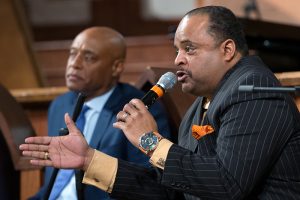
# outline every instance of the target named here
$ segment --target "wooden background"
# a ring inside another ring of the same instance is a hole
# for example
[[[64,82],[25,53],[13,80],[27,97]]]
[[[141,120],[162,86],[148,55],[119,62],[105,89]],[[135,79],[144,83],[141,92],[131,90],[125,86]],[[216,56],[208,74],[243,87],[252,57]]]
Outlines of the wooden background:
[[[146,90],[145,85],[154,84],[163,72],[176,70],[173,64],[175,56],[172,39],[172,27],[177,24],[179,19],[161,22],[154,20],[146,21],[141,18],[139,11],[140,0],[122,1],[115,0],[105,1],[93,1],[94,16],[89,24],[68,26],[32,26],[26,19],[26,15],[22,1],[18,0],[0,0],[0,24],[1,28],[0,37],[0,67],[1,71],[0,78],[1,84],[4,86],[0,93],[1,97],[0,116],[0,127],[3,142],[9,146],[4,151],[9,158],[13,167],[12,173],[17,173],[18,181],[7,185],[21,200],[26,199],[37,192],[42,183],[42,169],[32,168],[28,161],[23,160],[17,147],[26,135],[22,130],[31,130],[26,134],[41,135],[47,135],[47,110],[50,102],[57,96],[67,91],[64,81],[64,71],[72,38],[85,27],[92,25],[105,25],[110,26],[125,34],[128,48],[127,59],[125,65],[125,70],[120,80]],[[166,107],[176,129],[184,113],[195,97],[181,93],[179,84],[174,89],[164,96],[162,100]],[[300,85],[300,71],[277,73],[275,74],[285,86],[293,86]],[[198,1],[198,6],[213,2],[222,4],[224,1]],[[285,57],[282,62],[289,63],[294,63],[291,57]],[[300,97],[294,97],[298,107],[300,110]],[[231,3],[228,7],[241,5],[242,1],[238,3]],[[97,10],[105,8],[105,12],[95,12]],[[292,39],[297,40],[297,35],[293,34]],[[116,9],[122,18],[115,14]],[[263,12],[271,14],[271,10]],[[296,8],[291,2],[291,7]],[[258,32],[252,32],[253,36]],[[105,18],[110,20],[104,22]],[[7,98],[9,101],[2,100]]]

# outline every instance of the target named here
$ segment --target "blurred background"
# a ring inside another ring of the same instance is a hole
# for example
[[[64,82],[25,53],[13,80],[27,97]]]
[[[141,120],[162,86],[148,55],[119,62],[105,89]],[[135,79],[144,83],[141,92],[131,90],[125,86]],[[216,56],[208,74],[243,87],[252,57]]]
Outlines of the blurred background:
[[[4,191],[10,195],[0,197],[0,199],[26,199],[37,191],[42,182],[42,170],[34,168],[28,164],[28,161],[23,161],[17,148],[25,136],[20,136],[24,131],[24,126],[20,127],[16,118],[24,113],[24,117],[29,119],[27,123],[32,135],[46,135],[47,125],[47,109],[50,101],[58,95],[66,91],[64,79],[64,73],[70,46],[72,39],[82,30],[91,26],[107,26],[115,29],[124,35],[128,46],[128,51],[125,71],[121,78],[122,82],[127,82],[140,88],[148,81],[153,82],[156,76],[148,72],[150,67],[162,70],[174,70],[173,62],[175,57],[175,51],[173,47],[173,36],[179,21],[186,12],[197,7],[209,5],[222,5],[231,9],[240,19],[244,27],[251,54],[259,55],[271,69],[286,86],[300,85],[300,23],[299,0],[284,1],[280,0],[241,0],[237,1],[227,0],[72,0],[0,0],[0,84],[17,102],[3,102],[4,97],[0,94],[1,103],[0,110],[0,141],[1,145],[0,162],[0,194]],[[17,108],[21,108],[11,115],[11,107]],[[179,119],[185,108],[179,108]],[[15,120],[16,124],[10,122]],[[16,128],[19,132],[15,132]]]
[[[53,57],[57,60],[50,59],[51,55],[46,55],[46,51],[67,49],[72,39],[86,27],[95,26],[108,26],[114,28],[128,38],[129,47],[139,39],[144,42],[154,43],[169,38],[172,43],[172,36],[180,19],[187,11],[199,6],[214,4],[225,6],[233,10],[236,15],[240,17],[245,28],[248,42],[252,52],[261,56],[274,72],[293,71],[297,70],[300,62],[298,57],[300,36],[299,37],[300,15],[298,10],[300,2],[296,0],[290,0],[285,3],[279,0],[263,0],[259,1],[253,0],[228,1],[214,0],[135,0],[1,0],[0,5],[1,28],[0,37],[0,53],[1,57],[0,66],[2,70],[1,83],[10,88],[19,88],[41,86],[53,86],[64,84],[63,80],[58,80],[59,73],[63,73],[66,55],[58,54]],[[173,57],[167,57],[171,59],[168,64],[172,63]],[[129,53],[129,63],[131,58],[131,53]],[[19,75],[23,76],[20,80]]]

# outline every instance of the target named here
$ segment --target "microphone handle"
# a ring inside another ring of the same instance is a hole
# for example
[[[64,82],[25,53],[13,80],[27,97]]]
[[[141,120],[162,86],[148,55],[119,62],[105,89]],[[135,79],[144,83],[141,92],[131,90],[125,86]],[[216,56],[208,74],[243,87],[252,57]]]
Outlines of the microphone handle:
[[[151,91],[147,92],[145,96],[141,99],[143,103],[144,103],[147,108],[149,108],[153,103],[154,105],[154,103],[158,97],[158,96],[154,91],[150,90]]]
[[[153,86],[145,95],[146,96],[143,96],[141,100],[149,110],[150,106],[154,104],[158,97],[159,98],[164,92],[164,88],[157,84],[158,85]]]
[[[82,109],[86,96],[84,94],[80,93],[79,93],[77,98],[73,113],[72,118],[72,119],[75,123]],[[69,134],[69,132],[67,128],[61,128],[59,131],[59,135],[61,136]]]
[[[75,122],[77,119],[82,109],[86,96],[87,95],[85,95],[81,93],[79,93],[77,99],[75,107],[73,112],[72,119]]]
[[[295,88],[291,87],[255,87],[254,86],[253,91],[257,91],[272,92],[294,92],[296,91]]]
[[[238,89],[239,91],[248,92],[262,91],[269,92],[293,92],[298,91],[300,90],[300,86],[290,87],[257,87],[253,85],[240,85]]]
[[[288,87],[256,87],[253,85],[240,85],[238,89],[241,92],[276,92],[280,93],[289,92],[293,92],[295,95],[300,96],[300,86]]]

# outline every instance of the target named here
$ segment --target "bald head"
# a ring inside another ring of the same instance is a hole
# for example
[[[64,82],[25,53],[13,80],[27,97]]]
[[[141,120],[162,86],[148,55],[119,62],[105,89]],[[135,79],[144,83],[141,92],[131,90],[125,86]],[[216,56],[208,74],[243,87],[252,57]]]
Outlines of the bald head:
[[[124,38],[119,32],[107,27],[93,27],[86,29],[77,35],[70,48],[70,52],[66,72],[66,81],[67,87],[71,90],[85,93],[91,98],[103,94],[116,85],[124,68],[124,64],[126,53],[126,46]]]
[[[120,33],[108,27],[92,27],[82,31],[82,32],[77,35],[74,41],[79,37],[85,37],[90,38],[95,40],[95,45],[102,46],[104,46],[108,52],[109,50],[112,55],[113,55],[115,59],[125,59],[126,55],[126,46],[124,38]]]

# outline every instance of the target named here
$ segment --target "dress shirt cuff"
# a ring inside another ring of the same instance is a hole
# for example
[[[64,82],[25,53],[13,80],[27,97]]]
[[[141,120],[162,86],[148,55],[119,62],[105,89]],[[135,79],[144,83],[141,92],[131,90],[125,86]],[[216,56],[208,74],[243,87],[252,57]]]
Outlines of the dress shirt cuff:
[[[95,186],[106,192],[111,193],[112,191],[116,176],[118,164],[118,160],[115,158],[96,150],[95,151],[93,157],[84,175],[83,182],[82,180],[83,183]]]
[[[153,153],[150,159],[150,163],[156,167],[161,168],[159,169],[164,169],[166,159],[170,148],[173,144],[172,142],[166,139],[162,139],[159,143],[157,147]]]

